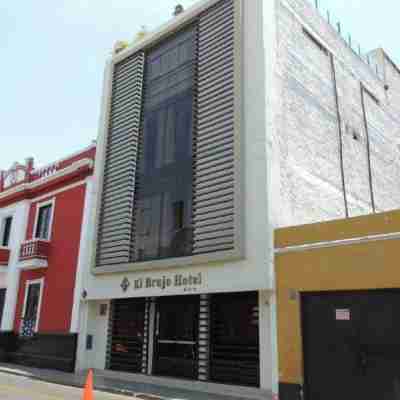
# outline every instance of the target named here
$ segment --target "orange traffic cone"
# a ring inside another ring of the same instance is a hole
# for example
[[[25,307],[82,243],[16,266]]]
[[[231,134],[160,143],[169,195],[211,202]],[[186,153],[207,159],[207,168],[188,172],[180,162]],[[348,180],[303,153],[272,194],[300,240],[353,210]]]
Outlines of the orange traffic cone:
[[[88,373],[88,374],[84,389],[83,396],[82,400],[94,400],[93,393],[93,371],[91,368]]]

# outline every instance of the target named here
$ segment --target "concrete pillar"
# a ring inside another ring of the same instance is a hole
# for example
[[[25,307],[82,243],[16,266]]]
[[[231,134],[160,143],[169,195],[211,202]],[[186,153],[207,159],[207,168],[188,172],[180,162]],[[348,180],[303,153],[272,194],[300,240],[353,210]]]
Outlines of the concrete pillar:
[[[94,203],[93,182],[90,176],[86,181],[86,185],[85,198],[82,223],[80,245],[79,254],[77,262],[77,267],[73,303],[70,332],[75,333],[79,333],[79,325],[80,315],[79,311],[86,278],[86,273],[90,273],[92,244],[92,231],[94,226],[93,215],[92,211],[95,205]]]
[[[13,330],[19,286],[20,273],[19,264],[19,251],[22,243],[25,239],[28,221],[29,207],[29,201],[22,201],[12,208],[10,208],[10,214],[5,215],[13,215],[12,227],[10,241],[10,259],[7,271],[7,275],[6,282],[7,288],[4,307],[3,316],[0,329],[4,331],[9,331]],[[7,210],[2,210],[2,213],[7,212]]]

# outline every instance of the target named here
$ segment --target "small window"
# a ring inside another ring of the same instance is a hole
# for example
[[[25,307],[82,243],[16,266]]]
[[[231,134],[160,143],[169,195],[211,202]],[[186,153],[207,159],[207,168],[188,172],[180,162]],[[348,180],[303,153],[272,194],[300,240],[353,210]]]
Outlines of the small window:
[[[40,207],[38,213],[36,230],[35,235],[36,238],[45,239],[49,239],[50,229],[51,216],[52,210],[52,205],[50,204]]]
[[[174,222],[174,226],[175,230],[179,230],[184,228],[184,203],[183,201],[179,201],[174,203],[173,202]]]
[[[10,237],[11,233],[12,221],[12,217],[6,217],[4,221],[2,238],[1,245],[4,247],[8,247],[9,245]]]

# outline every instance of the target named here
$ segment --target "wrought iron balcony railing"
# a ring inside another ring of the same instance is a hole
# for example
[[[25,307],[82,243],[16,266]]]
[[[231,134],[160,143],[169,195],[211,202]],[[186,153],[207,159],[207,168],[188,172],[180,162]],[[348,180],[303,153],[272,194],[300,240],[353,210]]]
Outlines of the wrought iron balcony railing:
[[[0,247],[0,266],[8,266],[9,263],[10,251],[9,249],[4,247]]]
[[[21,262],[22,261],[36,259],[47,260],[48,256],[49,246],[49,242],[45,240],[39,239],[35,239],[28,241],[24,242],[21,246],[19,258]]]

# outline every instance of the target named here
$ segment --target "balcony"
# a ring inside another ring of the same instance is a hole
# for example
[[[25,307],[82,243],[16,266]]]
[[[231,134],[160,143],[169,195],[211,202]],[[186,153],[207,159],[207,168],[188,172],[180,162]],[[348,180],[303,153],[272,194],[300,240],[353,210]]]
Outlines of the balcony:
[[[21,246],[19,257],[19,260],[22,268],[31,269],[41,268],[45,268],[49,265],[47,263],[50,244],[48,241],[40,239],[36,239],[24,242]]]
[[[10,251],[9,249],[4,247],[0,247],[0,266],[8,266],[9,261]]]

